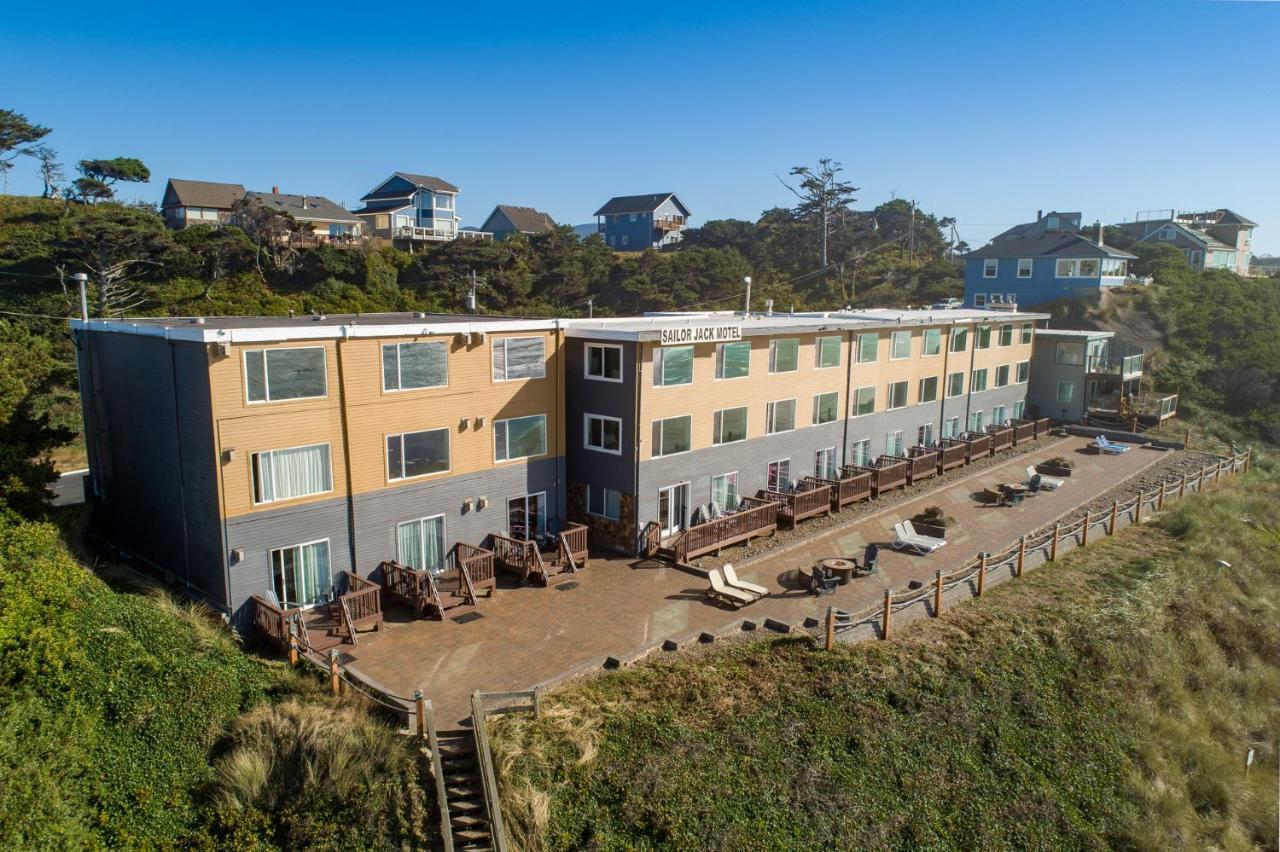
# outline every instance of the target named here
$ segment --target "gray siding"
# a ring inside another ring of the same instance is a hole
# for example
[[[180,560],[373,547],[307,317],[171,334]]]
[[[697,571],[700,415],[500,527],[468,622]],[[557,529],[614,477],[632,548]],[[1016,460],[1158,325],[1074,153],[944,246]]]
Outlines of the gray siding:
[[[1078,423],[1084,417],[1085,365],[1061,365],[1056,363],[1056,343],[1061,342],[1080,343],[1083,352],[1088,350],[1084,339],[1076,337],[1068,339],[1038,335],[1035,339],[1031,360],[1031,375],[1027,393],[1029,410],[1038,416]],[[1057,385],[1060,380],[1076,382],[1075,397],[1071,403],[1065,404],[1057,402]]]
[[[566,362],[566,408],[566,457],[569,481],[587,484],[600,488],[606,487],[632,494],[635,488],[636,429],[636,345],[632,342],[621,343],[623,358],[622,383],[589,380],[584,377],[585,350],[588,342],[607,342],[567,338],[564,347]],[[619,418],[622,422],[622,455],[615,455],[584,449],[584,412]]]

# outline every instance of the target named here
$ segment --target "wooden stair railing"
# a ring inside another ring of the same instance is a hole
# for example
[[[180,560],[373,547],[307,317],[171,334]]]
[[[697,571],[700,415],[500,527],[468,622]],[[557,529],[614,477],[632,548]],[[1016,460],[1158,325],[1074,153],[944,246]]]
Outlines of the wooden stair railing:
[[[661,525],[656,521],[649,521],[645,526],[642,532],[641,543],[641,555],[646,558],[652,558],[657,555],[661,545]]]

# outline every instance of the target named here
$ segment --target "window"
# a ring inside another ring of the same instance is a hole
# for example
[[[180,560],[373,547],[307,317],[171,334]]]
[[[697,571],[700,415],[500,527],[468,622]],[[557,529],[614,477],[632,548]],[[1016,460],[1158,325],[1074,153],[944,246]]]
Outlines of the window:
[[[322,397],[327,395],[326,354],[324,347],[307,347],[303,348],[245,350],[244,358],[248,402],[267,402]]]
[[[396,531],[398,561],[403,565],[419,570],[427,570],[434,574],[438,574],[446,568],[445,521],[443,514],[397,524]]]
[[[1017,301],[1017,295],[1013,293],[1008,293],[1010,294],[1006,294],[1005,300],[1007,304],[1012,305],[1016,305]]]
[[[501,338],[494,341],[492,370],[494,381],[508,381],[543,378],[545,374],[545,340],[541,337],[530,337],[526,338]]]
[[[991,293],[990,296],[990,303],[994,305],[999,304],[1003,304],[1003,295],[999,293]]]
[[[887,433],[886,438],[886,455],[895,456],[902,456],[905,454],[904,433],[902,430],[898,430]]]
[[[815,343],[816,353],[816,368],[823,368],[838,367],[840,363],[840,354],[841,338],[837,336],[822,336],[817,338]]]
[[[878,345],[879,335],[874,333],[858,335],[858,352],[857,363],[866,363],[875,362],[878,357]]]
[[[999,263],[998,259],[992,258],[984,259],[983,270],[983,278],[995,278],[998,274]]]
[[[824,479],[836,479],[837,475],[835,447],[829,447],[816,451],[815,456],[815,476]]]
[[[1055,360],[1056,364],[1063,365],[1078,366],[1084,364],[1084,353],[1082,345],[1077,343],[1070,343],[1058,342],[1055,347]]]
[[[994,386],[998,388],[1009,386],[1010,370],[1009,365],[1000,365],[996,367]]]
[[[1056,264],[1056,278],[1076,277],[1076,261],[1073,259],[1059,259]]]
[[[446,428],[386,436],[388,480],[405,479],[448,471],[450,467],[450,436]]]
[[[851,458],[853,466],[866,467],[870,461],[870,439],[864,438],[856,441],[851,445]]]
[[[1123,259],[1108,258],[1102,260],[1102,276],[1107,277],[1125,277],[1127,273],[1127,261]]]
[[[656,349],[654,353],[654,369],[653,380],[654,386],[669,386],[689,384],[693,382],[694,354],[694,346],[676,346]]]
[[[925,423],[918,427],[917,436],[917,445],[923,447],[930,448],[934,446],[933,427],[933,423]]]
[[[584,436],[585,448],[617,455],[621,455],[621,419],[612,417],[592,414],[584,414]]]
[[[943,433],[943,438],[956,438],[960,433],[960,416],[954,416],[944,420]]]
[[[999,426],[1003,426],[1006,422],[1005,418],[1006,406],[1001,405],[993,408],[993,424]]]
[[[938,376],[932,376],[923,378],[919,380],[918,396],[917,404],[933,402],[937,400],[938,390]]]
[[[1059,380],[1057,384],[1057,389],[1056,398],[1059,403],[1071,403],[1074,399],[1076,387],[1076,383],[1072,381]]]
[[[713,444],[718,445],[745,440],[748,432],[748,408],[744,406],[715,411],[713,415]]]
[[[799,343],[798,339],[783,339],[781,340],[771,340],[770,345],[770,360],[769,373],[784,373],[798,370],[798,349]]]
[[[886,409],[891,410],[904,407],[908,404],[908,389],[909,381],[889,382]]]
[[[981,432],[984,430],[985,420],[983,410],[978,410],[971,413],[969,417],[968,428],[969,432]]]
[[[691,415],[685,415],[653,421],[653,457],[661,457],[686,452],[691,449]]]
[[[1086,258],[1078,260],[1077,273],[1077,277],[1091,278],[1095,278],[1099,277],[1100,261],[1097,259]]]
[[[854,396],[853,409],[851,415],[854,417],[868,415],[873,413],[875,409],[875,387],[861,387],[854,390]]]
[[[394,391],[447,386],[447,344],[443,342],[411,342],[382,345],[383,391]]]
[[[1033,258],[1019,258],[1017,268],[1017,278],[1023,279],[1032,277],[1033,269]]]
[[[1031,344],[1033,336],[1033,326],[1029,323],[1021,324],[1020,331],[1020,344]]]
[[[982,293],[974,293],[974,306],[980,308],[985,307],[987,300],[986,294]]]
[[[774,401],[767,403],[766,410],[766,434],[772,434],[789,431],[795,429],[795,419],[796,399]]]
[[[280,602],[286,608],[317,605],[330,598],[332,590],[328,539],[272,550],[271,559],[273,578],[273,587]]]
[[[955,397],[963,395],[964,391],[964,372],[954,372],[948,374],[947,385],[947,397]]]
[[[332,491],[330,444],[322,444],[255,453],[251,454],[254,502],[259,504],[297,498]]]
[[[988,372],[987,368],[981,368],[973,371],[970,387],[971,392],[975,393],[987,390]]]
[[[621,492],[613,489],[588,486],[587,505],[587,511],[589,515],[601,517],[616,521],[620,519],[620,512]]]
[[[1021,361],[1016,364],[1015,383],[1023,383],[1028,382],[1029,378],[1030,365],[1030,361]]]
[[[509,536],[521,540],[532,540],[544,537],[546,533],[546,492],[538,492],[507,500],[508,517],[507,521]]]
[[[834,391],[815,395],[813,399],[813,412],[812,423],[816,425],[835,421],[839,417],[838,400],[838,393]]]
[[[711,501],[722,509],[732,510],[736,508],[739,502],[738,487],[738,473],[735,471],[711,477]]]
[[[546,445],[546,416],[542,414],[495,421],[494,425],[495,443],[495,461],[500,462],[543,455],[547,452]]]
[[[896,331],[891,333],[891,360],[910,358],[910,350],[912,333],[909,331]]]
[[[610,344],[586,343],[585,348],[585,378],[594,380],[614,382],[622,382],[622,347]]]
[[[967,351],[968,345],[968,329],[963,327],[953,329],[950,336],[950,352],[962,352]]]
[[[1025,411],[1025,400],[1018,400],[1013,407],[1013,419],[1023,419]]]
[[[1014,327],[1010,324],[1004,324],[999,327],[999,334],[998,345],[1002,347],[1012,345],[1013,341],[1013,333]]]
[[[749,340],[729,343],[719,344],[716,351],[716,379],[731,379],[749,376],[751,345]]]
[[[1159,231],[1157,239],[1162,240],[1172,240],[1176,239],[1176,230],[1166,226]]]
[[[782,459],[768,463],[767,469],[767,490],[781,491],[786,490],[791,483],[790,472],[790,459]]]
[[[923,336],[922,355],[927,356],[939,355],[941,351],[941,329],[935,328],[925,329]]]
[[[991,347],[991,326],[987,325],[978,326],[976,344],[976,349],[986,349]]]

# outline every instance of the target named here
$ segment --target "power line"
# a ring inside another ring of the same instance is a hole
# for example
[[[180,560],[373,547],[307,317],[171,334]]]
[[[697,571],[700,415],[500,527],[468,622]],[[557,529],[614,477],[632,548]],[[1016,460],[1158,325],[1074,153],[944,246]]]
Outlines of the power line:
[[[70,316],[57,316],[23,312],[4,310],[0,310],[0,315],[7,315],[28,318],[50,319],[54,320],[65,321],[69,320]]]

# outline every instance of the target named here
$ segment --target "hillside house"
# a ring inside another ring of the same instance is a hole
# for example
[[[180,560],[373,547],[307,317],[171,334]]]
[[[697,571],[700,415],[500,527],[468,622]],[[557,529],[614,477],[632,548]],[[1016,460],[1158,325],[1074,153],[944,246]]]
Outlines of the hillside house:
[[[362,197],[363,207],[352,212],[363,221],[366,235],[391,241],[396,247],[411,249],[416,245],[465,238],[491,237],[486,233],[461,229],[457,206],[458,187],[435,176],[396,172]]]
[[[230,221],[232,205],[245,196],[245,189],[241,184],[175,179],[168,179],[161,205],[161,213],[166,225],[173,229],[181,229],[194,225],[220,226]]]
[[[1174,211],[1161,211],[1159,215],[1140,214],[1135,222],[1116,225],[1139,242],[1170,245],[1182,252],[1192,268],[1199,270],[1215,268],[1228,269],[1242,275],[1248,275],[1252,254],[1251,235],[1256,223],[1228,209],[1222,208],[1216,210],[1196,213],[1178,213]]]
[[[294,236],[300,247],[312,246],[324,243],[335,245],[351,245],[360,239],[363,221],[353,213],[323,196],[286,194],[273,187],[271,192],[248,192],[246,197],[258,201],[268,208],[290,214],[302,227],[302,232]]]
[[[1059,230],[1044,230],[1027,235],[999,237],[986,246],[965,255],[965,305],[978,308],[1015,304],[1023,308],[1030,308],[1060,299],[1085,296],[1127,283],[1128,264],[1136,256],[1077,234]]]
[[[619,251],[639,251],[649,248],[664,248],[678,244],[688,223],[689,211],[673,192],[655,194],[614,197],[596,211],[599,232],[604,235],[606,245]]]
[[[546,232],[556,228],[556,223],[550,215],[531,207],[511,205],[497,205],[481,226],[480,231],[491,233],[495,239],[501,240],[514,233],[533,234]]]

